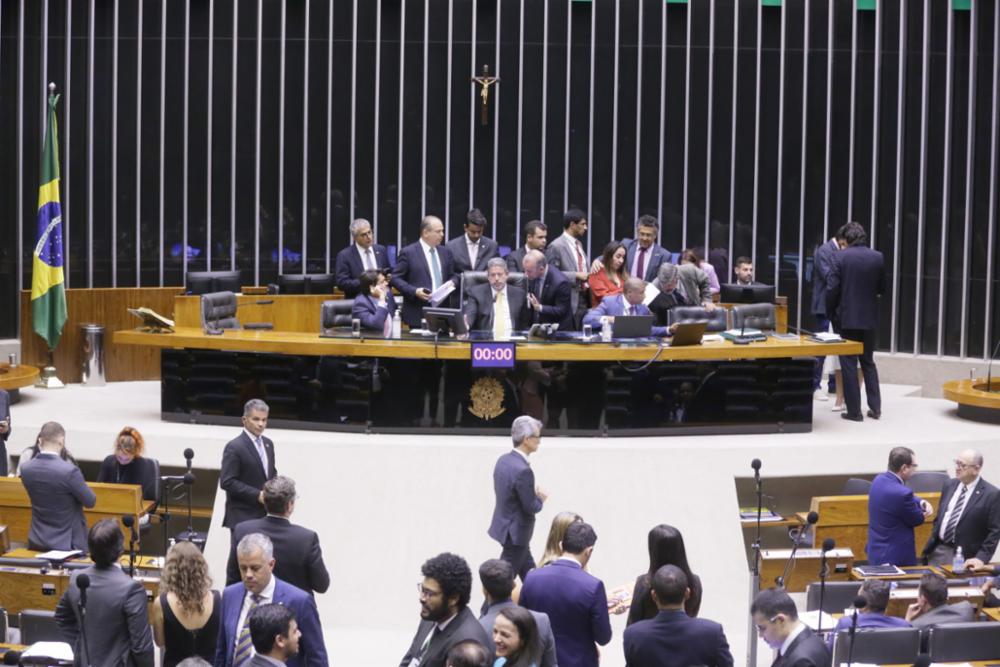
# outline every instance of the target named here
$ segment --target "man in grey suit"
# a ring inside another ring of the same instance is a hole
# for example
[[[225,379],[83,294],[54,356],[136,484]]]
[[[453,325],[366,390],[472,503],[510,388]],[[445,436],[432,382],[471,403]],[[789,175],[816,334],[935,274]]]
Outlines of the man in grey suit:
[[[31,502],[32,514],[29,535],[29,548],[37,551],[87,549],[87,529],[82,508],[92,508],[96,502],[96,495],[87,485],[79,469],[72,463],[62,460],[60,455],[65,447],[65,429],[57,422],[46,422],[39,432],[39,454],[23,467],[22,480]]]
[[[256,652],[247,664],[248,667],[269,667],[286,664],[287,660],[299,653],[299,640],[302,632],[298,629],[294,611],[281,604],[271,603],[258,606],[250,611],[248,625],[252,643]]]
[[[495,339],[507,339],[515,331],[527,329],[529,321],[527,298],[525,290],[507,283],[508,273],[505,260],[497,257],[489,260],[487,274],[489,283],[475,286],[469,291],[465,307],[465,311],[470,329],[477,331],[491,331]]]
[[[953,623],[969,622],[974,621],[975,607],[966,600],[952,605],[947,604],[948,600],[948,589],[947,582],[943,576],[933,573],[927,573],[922,576],[919,584],[917,601],[909,606],[904,617],[913,627],[922,628]]]
[[[479,569],[479,575],[486,601],[486,609],[478,620],[490,639],[490,651],[495,654],[495,646],[492,639],[494,625],[499,612],[504,608],[516,606],[511,597],[515,581],[515,572],[510,563],[500,559],[491,559],[484,562]],[[548,615],[543,612],[532,611],[538,630],[538,635],[542,650],[541,660],[538,667],[557,667],[555,641]]]
[[[513,449],[499,458],[495,465],[493,476],[495,495],[495,506],[488,534],[503,546],[500,558],[510,563],[523,582],[529,571],[536,566],[530,551],[530,544],[535,522],[535,516],[542,508],[548,494],[537,485],[528,460],[529,455],[537,451],[540,444],[540,431],[542,423],[533,417],[521,415],[513,421],[511,432]]]
[[[589,289],[588,282],[590,265],[586,250],[581,241],[587,232],[588,222],[584,213],[578,209],[569,209],[563,217],[564,233],[547,245],[546,256],[549,264],[563,272],[572,285],[571,302],[574,315],[574,323],[578,327],[589,306]]]
[[[525,237],[525,244],[509,253],[506,257],[507,267],[510,272],[524,272],[523,261],[526,253],[532,250],[537,250],[544,253],[547,243],[547,228],[541,220],[532,220],[526,224],[524,229]]]
[[[74,647],[75,665],[91,665],[105,667],[152,667],[154,663],[154,652],[147,611],[146,595],[142,584],[126,575],[118,565],[118,561],[123,552],[124,538],[116,520],[104,518],[92,527],[88,536],[89,549],[94,566],[74,573],[70,585],[58,603],[55,614],[55,620],[66,641]],[[80,581],[85,575],[89,579],[82,611]]]
[[[486,218],[479,209],[473,209],[468,213],[463,235],[446,242],[446,247],[450,250],[454,260],[454,269],[459,275],[466,271],[485,271],[489,260],[499,256],[498,244],[493,239],[483,236],[487,223]]]

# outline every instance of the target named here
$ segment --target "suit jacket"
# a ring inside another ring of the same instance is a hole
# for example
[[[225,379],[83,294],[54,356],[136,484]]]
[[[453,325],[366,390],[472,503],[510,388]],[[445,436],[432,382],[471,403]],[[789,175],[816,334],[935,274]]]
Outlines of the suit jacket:
[[[463,234],[448,241],[445,245],[451,253],[454,259],[456,273],[460,274],[466,271],[486,271],[488,260],[499,256],[499,248],[497,242],[484,236],[480,237],[476,263],[472,266],[469,254],[466,235]]]
[[[839,247],[835,240],[829,240],[817,247],[814,257],[812,280],[812,298],[811,305],[813,314],[827,316],[827,306],[826,302],[828,289],[828,282],[834,259]]]
[[[955,546],[961,546],[965,558],[978,558],[986,564],[991,561],[1000,537],[1000,491],[981,477],[970,497],[966,497],[964,509],[956,526],[955,539]],[[947,481],[942,490],[940,504],[931,533],[923,551],[923,556],[927,558],[941,541],[940,537],[941,525],[946,510],[960,483],[958,479],[952,478]]]
[[[335,265],[335,273],[337,286],[344,292],[346,298],[354,298],[359,292],[360,287],[358,278],[365,268],[355,243],[352,243],[337,253]],[[373,244],[372,248],[375,258],[377,269],[389,269],[390,265],[385,247],[378,244]]]
[[[261,656],[254,654],[249,661],[246,663],[247,667],[273,667],[273,663]]]
[[[465,308],[470,329],[478,331],[492,331],[494,323],[494,304],[495,294],[490,283],[474,286],[469,292]],[[526,293],[523,289],[508,284],[506,291],[506,299],[510,314],[511,326],[512,330],[523,330],[528,328],[529,320]]]
[[[904,619],[899,617],[889,616],[883,613],[873,613],[858,613],[857,618],[856,629],[869,628],[875,629],[886,628],[912,627],[910,623]],[[828,649],[832,651],[834,639],[840,631],[849,631],[852,624],[852,617],[848,614],[838,619],[833,632],[829,634],[826,641]]]
[[[669,311],[675,307],[700,307],[701,303],[694,303],[687,301],[676,288],[673,292],[668,293],[662,292],[658,295],[649,303],[648,308],[655,318],[655,323],[660,326],[667,326],[669,318]]]
[[[670,264],[671,255],[669,251],[659,245],[653,244],[646,252],[644,275],[640,277],[647,282],[652,282],[657,278],[660,266],[664,263]],[[625,239],[621,242],[627,247],[626,262],[625,267],[631,275],[635,260],[635,257],[640,248],[639,243],[633,239]]]
[[[269,515],[259,519],[254,519],[240,523],[233,530],[230,553],[227,568],[227,586],[241,581],[236,552],[236,547],[240,539],[252,533],[262,533],[271,539],[274,549],[275,564],[273,574],[282,580],[306,592],[324,593],[329,589],[330,577],[324,562],[317,533],[304,527],[293,524],[285,517]]]
[[[530,543],[535,523],[535,515],[543,508],[543,502],[536,495],[534,474],[527,460],[517,451],[512,450],[498,458],[494,468],[493,477],[495,496],[495,506],[488,534],[502,545],[509,540],[514,545],[525,546]]]
[[[786,652],[772,664],[772,667],[826,667],[830,664],[831,658],[822,639],[807,626],[793,641]]]
[[[544,613],[532,611],[538,630],[539,638],[543,651],[538,667],[557,667],[557,656],[554,638],[548,616]],[[497,617],[501,609],[517,606],[512,600],[508,600],[490,605],[484,614],[480,616],[479,621],[489,639],[488,650],[495,655],[495,645],[492,639],[492,632]]]
[[[678,265],[679,283],[684,292],[684,296],[691,306],[700,306],[707,301],[711,301],[711,289],[707,275],[704,270],[691,263]]]
[[[9,469],[8,455],[6,447],[6,443],[12,431],[12,422],[10,412],[10,399],[9,394],[6,390],[0,389],[0,421],[7,420],[9,429],[6,433],[0,434],[0,476],[7,476]]]
[[[583,324],[590,324],[595,332],[602,328],[600,317],[605,316],[615,317],[624,316],[630,306],[625,300],[624,293],[604,298],[598,306],[589,310],[583,320]],[[662,337],[668,335],[666,327],[653,325],[652,330],[652,335]],[[648,307],[641,303],[635,307],[637,315],[652,315]]]
[[[424,288],[432,292],[433,286],[432,272],[422,246],[418,241],[408,245],[401,250],[390,282],[403,296],[403,305],[401,313],[402,321],[412,327],[418,327],[421,321],[423,308],[431,304],[416,297],[417,288]],[[442,282],[452,280],[457,288],[459,284],[459,279],[451,252],[446,245],[438,245],[437,250],[441,270]]]
[[[709,667],[732,667],[733,660],[722,626],[714,621],[689,617],[683,610],[661,610],[654,619],[641,621],[626,628],[623,637],[623,646],[627,667],[687,667],[691,665],[703,665]]]
[[[85,665],[81,627],[86,630],[89,664],[105,667],[154,667],[154,651],[147,610],[146,593],[141,583],[132,579],[117,566],[101,567],[94,566],[72,574],[69,586],[57,604],[55,620],[66,641],[73,646],[76,666]],[[86,620],[82,624],[79,609],[79,589],[75,582],[81,571],[91,578],[87,595]]]
[[[276,476],[275,457],[273,442],[267,437],[262,438],[268,462],[268,469],[266,475],[255,445],[245,431],[225,445],[220,471],[220,486],[227,494],[223,526],[232,529],[241,522],[265,516],[266,512],[263,505],[259,501],[259,496],[266,481]]]
[[[565,276],[570,283],[572,289],[571,294],[571,302],[572,312],[576,312],[584,287],[584,283],[578,281],[575,274],[579,271],[576,245],[577,241],[570,238],[567,234],[563,233],[548,244],[545,254],[549,265],[564,272]],[[589,271],[590,264],[585,246],[580,242],[580,248],[583,255],[584,273]]]
[[[549,267],[542,278],[527,281],[527,288],[537,297],[542,309],[538,312],[531,310],[532,319],[540,323],[558,323],[560,331],[571,331],[575,329],[573,316],[574,310],[572,304],[572,281],[568,280],[562,271]]]
[[[76,549],[87,551],[87,527],[83,514],[83,507],[92,508],[96,502],[96,495],[87,485],[79,469],[73,464],[63,460],[57,455],[41,453],[25,465],[22,472],[22,481],[31,501],[32,512],[29,535],[29,545],[40,550],[65,550]]]
[[[507,266],[509,272],[523,272],[523,260],[527,250],[526,245],[522,245],[510,252],[506,257]]]
[[[827,284],[827,317],[839,324],[839,328],[858,330],[878,329],[879,296],[884,292],[884,262],[882,253],[860,245],[849,247],[835,254]]]
[[[328,658],[323,637],[323,632],[314,599],[311,595],[275,577],[276,583],[272,602],[286,606],[294,612],[301,635],[298,655],[288,660],[287,664],[293,667],[307,666],[312,667],[328,667]],[[215,667],[231,667],[233,659],[234,645],[239,632],[238,624],[246,590],[241,582],[227,587],[223,590],[220,632],[214,663]]]
[[[391,321],[396,309],[396,301],[390,293],[386,299],[386,306],[379,306],[377,300],[369,295],[359,295],[355,297],[352,307],[352,319],[357,319],[361,321],[361,325],[364,330],[373,331],[382,334],[384,330],[384,323],[387,317]]]
[[[489,645],[489,639],[482,626],[468,607],[463,607],[442,632],[436,633],[429,645],[426,654],[419,667],[444,667],[448,651],[456,644],[468,640],[473,640],[488,649]],[[435,625],[432,621],[422,620],[419,624],[410,647],[399,663],[399,667],[408,667],[412,659],[419,656],[422,644]]]
[[[899,566],[916,565],[915,541],[913,528],[922,524],[925,520],[918,499],[914,497],[914,493],[892,472],[883,472],[874,479],[869,494],[868,510],[869,514],[868,538],[866,548],[869,562],[873,564],[889,563]]]
[[[604,584],[594,576],[584,571],[577,562],[566,559],[559,559],[546,566],[530,571],[521,590],[519,605],[528,609],[548,614],[556,642],[560,667],[598,667],[598,656],[595,644],[605,645],[610,641],[612,634],[607,606],[607,599]]]
[[[911,621],[912,626],[918,628],[925,628],[933,626],[946,624],[970,622],[975,620],[975,607],[967,601],[962,601],[952,605],[945,604],[935,608],[919,616]]]

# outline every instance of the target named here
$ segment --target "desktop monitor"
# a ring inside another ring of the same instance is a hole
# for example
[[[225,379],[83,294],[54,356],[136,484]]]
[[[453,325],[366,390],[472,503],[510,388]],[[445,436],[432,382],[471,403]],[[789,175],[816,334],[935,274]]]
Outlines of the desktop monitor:
[[[450,332],[460,335],[468,333],[468,329],[465,322],[463,311],[459,309],[428,307],[423,308],[423,316],[427,323],[427,331],[436,332],[442,335],[446,335]]]
[[[752,304],[759,303],[774,303],[775,299],[775,287],[772,285],[758,284],[757,283],[747,286],[735,284],[722,284],[720,287],[720,302],[725,303]]]

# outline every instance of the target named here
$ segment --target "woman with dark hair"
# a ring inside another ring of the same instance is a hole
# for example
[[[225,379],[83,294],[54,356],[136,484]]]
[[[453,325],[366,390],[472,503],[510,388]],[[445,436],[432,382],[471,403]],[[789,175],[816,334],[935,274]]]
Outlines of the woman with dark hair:
[[[160,595],[155,599],[152,608],[151,620],[156,644],[165,649],[163,667],[173,667],[187,658],[197,656],[209,661],[214,659],[221,612],[220,593],[211,589],[212,582],[208,572],[208,565],[200,550],[192,542],[182,541],[175,544],[168,552],[162,574]]]
[[[514,606],[501,609],[496,618],[493,630],[493,638],[496,648],[497,658],[493,667],[537,667],[541,656],[541,644],[535,619],[531,612],[521,607]]]
[[[692,249],[686,249],[681,253],[680,264],[690,263],[703,270],[708,280],[710,291],[713,294],[718,294],[721,288],[715,268],[711,263],[704,261],[696,250]]]
[[[159,481],[154,461],[144,457],[144,439],[136,429],[126,426],[120,431],[115,440],[114,453],[107,456],[102,462],[97,481],[105,483],[137,484],[142,486],[142,495],[144,500],[156,500]]]
[[[376,270],[366,270],[359,275],[359,294],[355,297],[352,309],[352,319],[360,320],[363,330],[374,331],[384,334],[388,338],[391,334],[391,326],[393,315],[396,309],[396,304],[384,274]]]
[[[692,573],[689,567],[682,535],[675,527],[665,524],[660,524],[649,531],[648,538],[648,547],[650,560],[648,572],[639,576],[635,583],[627,624],[654,618],[659,611],[651,595],[651,584],[653,576],[659,568],[665,565],[674,565],[684,572],[689,582],[690,594],[684,604],[684,609],[688,616],[696,617],[699,611],[702,595],[702,587],[700,578]]]
[[[602,267],[597,272],[590,275],[589,282],[593,308],[597,306],[605,296],[613,296],[623,292],[625,281],[629,277],[626,267],[626,249],[622,244],[616,241],[612,241],[605,246],[602,256]]]

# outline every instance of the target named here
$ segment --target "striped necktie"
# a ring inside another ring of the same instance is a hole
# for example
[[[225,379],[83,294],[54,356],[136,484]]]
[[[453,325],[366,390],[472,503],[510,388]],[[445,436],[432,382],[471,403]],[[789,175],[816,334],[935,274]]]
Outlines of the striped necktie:
[[[947,523],[944,536],[944,541],[949,544],[954,544],[957,526],[959,520],[965,504],[968,487],[963,484],[962,489],[960,493]]]
[[[249,624],[250,616],[254,609],[259,605],[261,598],[260,594],[251,594],[251,604],[247,612],[246,617],[240,631],[234,653],[233,663],[233,667],[241,667],[247,663],[251,658],[253,654],[253,647],[250,633]]]

